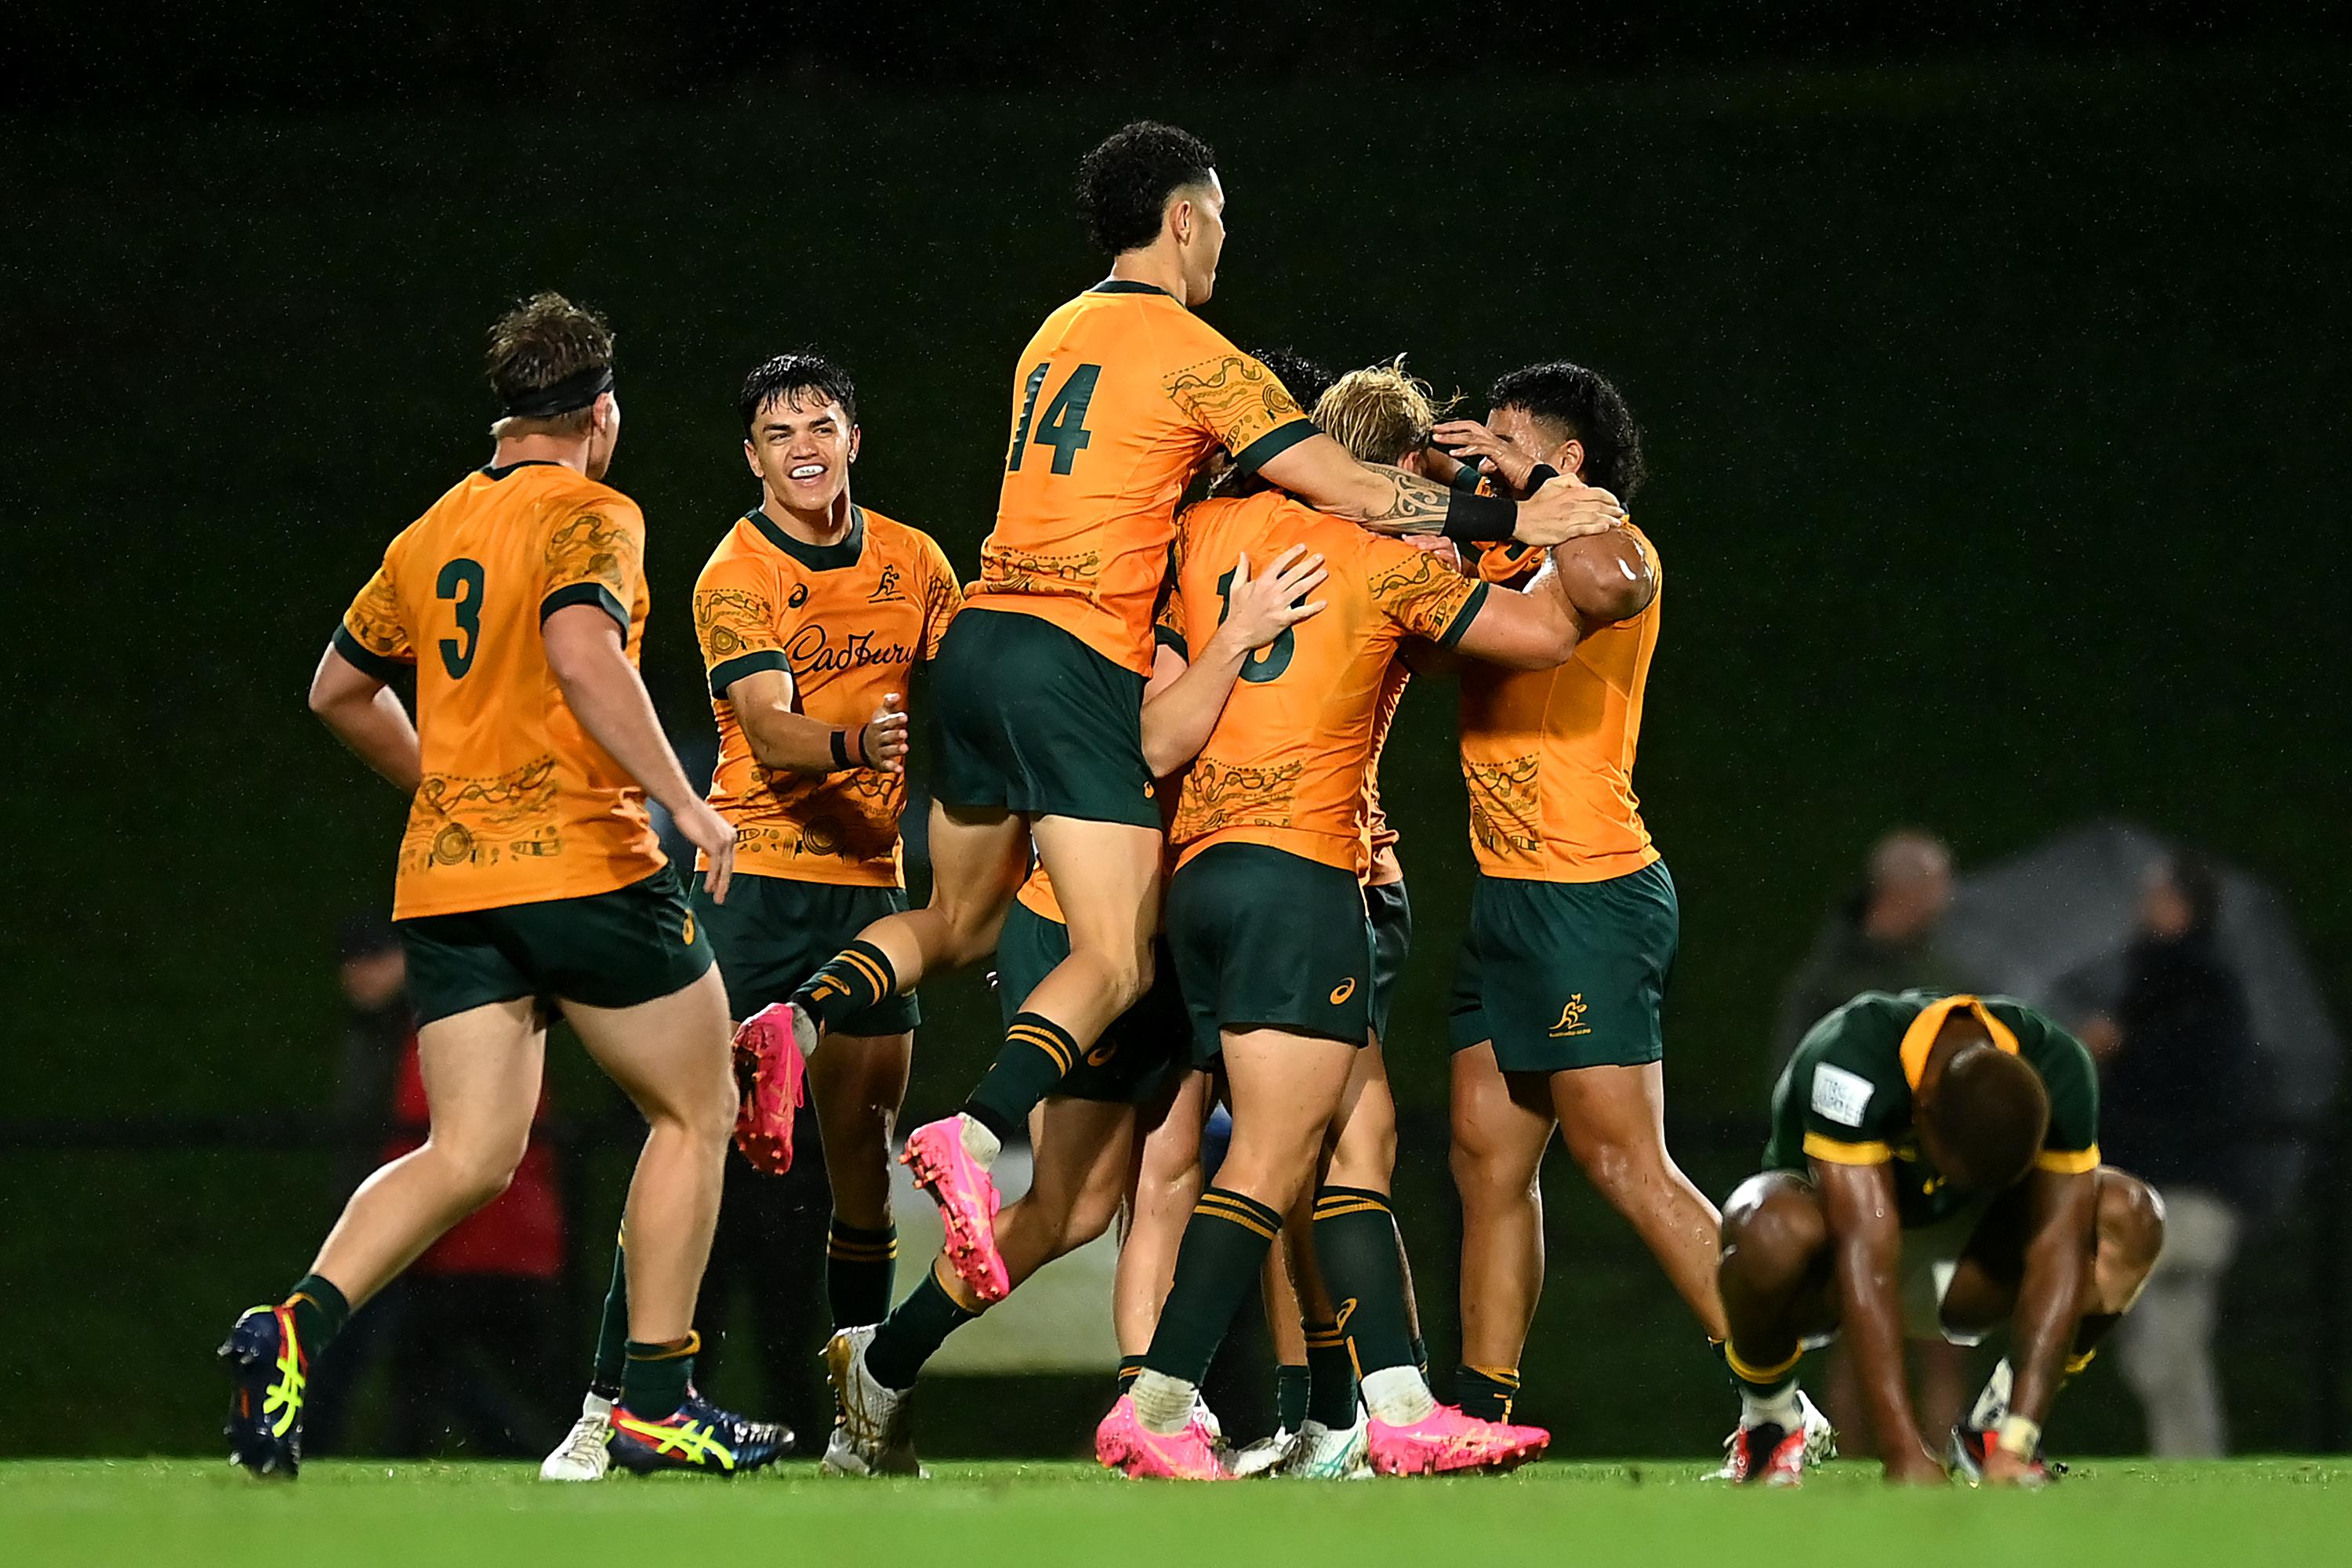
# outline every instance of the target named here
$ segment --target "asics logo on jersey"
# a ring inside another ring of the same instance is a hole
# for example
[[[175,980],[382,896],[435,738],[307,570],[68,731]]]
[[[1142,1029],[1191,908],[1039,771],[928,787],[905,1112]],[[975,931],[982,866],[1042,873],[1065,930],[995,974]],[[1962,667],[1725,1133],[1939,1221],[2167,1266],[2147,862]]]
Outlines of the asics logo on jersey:
[[[1583,1022],[1588,1008],[1580,993],[1573,994],[1564,1006],[1559,1020],[1548,1031],[1550,1037],[1560,1037],[1588,1034],[1591,1031]]]
[[[800,584],[793,587],[787,598],[787,607],[793,609],[798,609],[805,605],[809,597],[809,587],[804,584]]]
[[[1328,999],[1333,1005],[1343,1005],[1354,993],[1358,983],[1351,977],[1331,990]]]
[[[915,660],[912,649],[901,642],[876,647],[877,633],[871,630],[850,633],[836,644],[821,624],[802,626],[786,644],[785,652],[793,670],[800,674],[830,673],[879,666],[909,665]]]

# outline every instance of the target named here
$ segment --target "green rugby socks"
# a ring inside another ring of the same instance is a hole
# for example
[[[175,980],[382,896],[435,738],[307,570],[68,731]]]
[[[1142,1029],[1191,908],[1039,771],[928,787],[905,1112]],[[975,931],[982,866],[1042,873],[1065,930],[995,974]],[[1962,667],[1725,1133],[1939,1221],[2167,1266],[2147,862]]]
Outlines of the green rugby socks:
[[[853,942],[833,959],[819,968],[793,994],[792,1000],[807,1011],[822,1029],[830,1030],[845,1019],[874,1007],[897,994],[898,978],[889,958],[878,946],[861,939]]]
[[[1025,1012],[1016,1015],[1007,1026],[1003,1043],[992,1067],[962,1110],[964,1113],[1003,1142],[1025,1126],[1030,1110],[1050,1095],[1084,1054],[1072,1035],[1062,1026],[1042,1014]]]
[[[1325,1186],[1318,1192],[1314,1206],[1313,1235],[1315,1253],[1332,1300],[1338,1304],[1339,1322],[1351,1342],[1358,1373],[1364,1378],[1390,1368],[1417,1366],[1405,1304],[1395,1219],[1385,1194],[1367,1189]]]
[[[831,1219],[827,1234],[826,1292],[833,1326],[836,1329],[880,1322],[888,1315],[898,1246],[895,1225],[871,1229],[847,1225],[836,1215]]]
[[[307,1361],[314,1361],[348,1321],[352,1310],[341,1289],[316,1273],[304,1275],[295,1285],[282,1304],[290,1310],[300,1352]]]
[[[1728,1341],[1721,1344],[1725,1363],[1741,1398],[1743,1428],[1769,1425],[1791,1432],[1801,1429],[1803,1417],[1798,1396],[1797,1369],[1804,1351],[1800,1343],[1782,1360],[1761,1363],[1747,1361]]]
[[[616,1240],[610,1281],[600,1321],[590,1392],[610,1402],[619,1399],[625,1371],[627,1342],[627,1292],[625,1265],[625,1237]]]
[[[1282,1227],[1282,1215],[1265,1205],[1235,1192],[1212,1187],[1203,1192],[1181,1237],[1171,1289],[1144,1363],[1149,1371],[1197,1387],[1243,1301],[1255,1290],[1270,1247]]]
[[[1276,1426],[1280,1430],[1292,1433],[1299,1431],[1307,1415],[1311,1384],[1310,1367],[1306,1364],[1279,1363],[1276,1368]]]
[[[980,1316],[959,1304],[940,1283],[935,1267],[882,1323],[866,1352],[866,1370],[884,1386],[904,1390],[914,1386],[926,1362],[937,1352],[952,1331]]]
[[[700,1347],[699,1334],[690,1332],[681,1340],[658,1343],[626,1342],[621,1404],[633,1416],[657,1423],[674,1415],[684,1402],[691,1378],[694,1356]]]
[[[1360,1393],[1356,1368],[1347,1338],[1335,1321],[1304,1323],[1307,1355],[1307,1385],[1302,1416],[1335,1430],[1347,1430],[1355,1425]]]
[[[1481,1367],[1462,1363],[1455,1370],[1454,1381],[1456,1405],[1468,1415],[1494,1422],[1509,1422],[1520,1383],[1517,1368]]]
[[[1123,1395],[1130,1392],[1135,1382],[1143,1370],[1144,1359],[1141,1355],[1124,1355],[1120,1360],[1117,1375],[1118,1392]]]

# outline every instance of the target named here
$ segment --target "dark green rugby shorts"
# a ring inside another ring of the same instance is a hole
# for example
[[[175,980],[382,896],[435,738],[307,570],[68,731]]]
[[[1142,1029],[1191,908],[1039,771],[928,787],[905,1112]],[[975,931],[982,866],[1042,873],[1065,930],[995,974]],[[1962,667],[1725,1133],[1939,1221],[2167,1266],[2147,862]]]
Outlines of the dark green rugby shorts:
[[[1025,814],[1160,827],[1156,785],[1143,753],[1139,721],[1145,678],[1108,659],[1060,627],[1035,616],[974,606],[959,613],[947,632],[931,674],[927,705],[932,716],[932,793],[948,807],[995,807]]]
[[[533,996],[604,1008],[631,1007],[672,994],[698,980],[713,962],[711,943],[690,909],[677,868],[667,865],[650,877],[606,893],[395,921],[406,956],[408,989],[420,1026],[490,1004]]]
[[[1412,916],[1405,882],[1366,886],[1364,895],[1370,928],[1373,957],[1370,987],[1370,1026],[1374,1035],[1385,1041],[1393,1003],[1412,946]]]
[[[1150,1103],[1174,1075],[1189,1066],[1189,1026],[1178,987],[1175,966],[1162,942],[1156,953],[1154,984],[1136,1004],[1117,1018],[1053,1091],[1056,1095],[1110,1103],[1139,1106]],[[995,982],[1003,1018],[1009,1026],[1031,992],[1070,952],[1066,927],[1017,901],[1007,918],[997,947]]]
[[[746,873],[739,869],[732,879],[725,904],[715,903],[698,880],[692,895],[693,907],[712,941],[728,994],[730,1017],[740,1022],[768,1005],[783,1001],[875,921],[908,909],[907,894],[898,888],[835,885]],[[854,1037],[888,1037],[914,1030],[922,1016],[915,993],[908,993],[838,1021],[829,1032]]]
[[[1547,1073],[1582,1067],[1645,1064],[1663,1058],[1662,1005],[1678,944],[1679,917],[1675,885],[1663,861],[1600,883],[1564,883],[1477,876],[1449,1020],[1452,1047],[1458,1052],[1491,1039],[1501,1070]]]
[[[1221,1053],[1221,1030],[1269,1027],[1365,1045],[1370,1031],[1373,972],[1372,942],[1361,889],[1352,873],[1265,846],[1222,842],[1181,865],[1170,883],[1166,931],[1192,1028],[1194,1060],[1203,1066]]]

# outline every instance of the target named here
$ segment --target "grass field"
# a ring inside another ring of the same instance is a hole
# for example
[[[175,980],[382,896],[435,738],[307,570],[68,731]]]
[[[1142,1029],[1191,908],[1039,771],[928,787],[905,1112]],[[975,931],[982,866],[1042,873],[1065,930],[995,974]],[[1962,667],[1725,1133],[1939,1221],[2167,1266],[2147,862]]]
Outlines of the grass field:
[[[1508,1478],[1325,1487],[1268,1483],[1209,1488],[1130,1484],[1076,1464],[940,1465],[929,1483],[823,1482],[805,1465],[728,1484],[679,1477],[572,1488],[542,1486],[525,1465],[319,1462],[292,1485],[255,1485],[220,1463],[187,1460],[17,1462],[0,1466],[0,1559],[17,1563],[245,1563],[526,1565],[588,1561],[702,1564],[1013,1563],[1351,1564],[1553,1563],[2000,1564],[2213,1564],[2258,1556],[2264,1564],[2341,1563],[2352,1557],[2352,1460],[2273,1459],[2191,1465],[2092,1461],[2048,1493],[1888,1492],[1868,1465],[1833,1464],[1800,1493],[1731,1492],[1696,1481],[1703,1462],[1541,1466]]]

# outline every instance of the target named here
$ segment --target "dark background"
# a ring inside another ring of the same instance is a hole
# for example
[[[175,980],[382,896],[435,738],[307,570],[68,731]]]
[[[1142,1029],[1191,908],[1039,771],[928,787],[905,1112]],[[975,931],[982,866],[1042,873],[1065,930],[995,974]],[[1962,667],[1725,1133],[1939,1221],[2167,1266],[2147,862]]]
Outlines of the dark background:
[[[2296,910],[2339,1017],[2352,1012],[2342,510],[2350,53],[2322,6],[2203,18],[2201,6],[1995,5],[1962,25],[1932,9],[1847,5],[1311,10],[1053,5],[973,20],[766,5],[368,8],[321,30],[297,6],[154,10],[94,38],[80,5],[16,5],[0,37],[0,513],[8,519],[5,804],[17,831],[0,954],[0,1334],[10,1408],[0,1451],[205,1449],[215,1423],[209,1346],[233,1310],[284,1289],[341,1202],[331,1152],[305,1143],[331,1073],[333,922],[386,900],[401,806],[302,710],[310,665],[385,540],[488,450],[481,333],[516,295],[551,286],[605,310],[618,330],[626,435],[611,478],[646,506],[656,608],[645,670],[675,733],[709,744],[685,596],[710,542],[751,499],[730,403],[744,369],[779,349],[814,343],[855,369],[866,438],[858,497],[936,533],[967,572],[992,513],[1012,354],[1041,315],[1101,273],[1069,209],[1074,160],[1125,119],[1170,117],[1218,147],[1233,234],[1210,319],[1244,345],[1287,344],[1341,366],[1393,356],[1470,395],[1522,362],[1572,356],[1612,375],[1645,425],[1654,479],[1636,509],[1671,577],[1638,783],[1684,897],[1668,1072],[1684,1159],[1718,1197],[1754,1161],[1778,987],[1882,827],[1919,821],[1948,835],[1965,868],[2097,815],[2128,815],[2274,880]],[[1574,1453],[1699,1452],[1729,1419],[1718,1375],[1638,1244],[1554,1161],[1549,1280],[1523,1406]],[[1422,929],[1390,1052],[1412,1126],[1401,1184],[1439,1360],[1452,1362],[1450,1194],[1442,1162],[1443,1003],[1470,868],[1444,690],[1410,700],[1385,766]],[[2310,1441],[2313,1363],[2312,1216],[2343,1201],[2339,1164],[2291,1222],[2252,1242],[2225,1323],[2238,1438],[2253,1449]],[[929,989],[911,1114],[951,1106],[993,1044],[994,1006],[970,977]],[[2067,1448],[2132,1445],[2137,1416],[2104,1367],[2064,1407]],[[583,1237],[609,1235],[626,1158],[589,1157]],[[926,1402],[926,1439],[951,1452],[968,1428],[950,1387]],[[607,1105],[575,1055],[559,1052],[568,1108]]]

